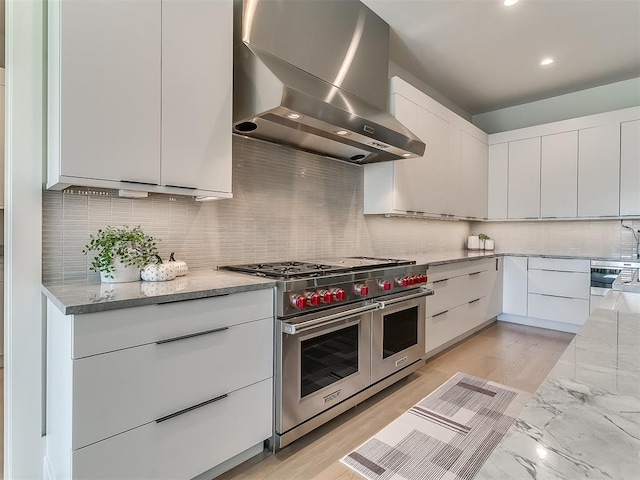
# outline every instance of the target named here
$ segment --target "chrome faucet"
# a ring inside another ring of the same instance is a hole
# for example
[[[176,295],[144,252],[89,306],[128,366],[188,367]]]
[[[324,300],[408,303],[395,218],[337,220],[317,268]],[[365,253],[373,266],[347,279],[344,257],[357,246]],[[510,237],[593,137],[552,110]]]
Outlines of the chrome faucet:
[[[631,231],[633,235],[636,242],[636,253],[635,258],[636,258],[640,259],[640,230],[636,231],[633,227],[623,224],[623,220],[621,220],[621,226],[626,229]],[[631,251],[633,258],[633,250],[632,253]]]

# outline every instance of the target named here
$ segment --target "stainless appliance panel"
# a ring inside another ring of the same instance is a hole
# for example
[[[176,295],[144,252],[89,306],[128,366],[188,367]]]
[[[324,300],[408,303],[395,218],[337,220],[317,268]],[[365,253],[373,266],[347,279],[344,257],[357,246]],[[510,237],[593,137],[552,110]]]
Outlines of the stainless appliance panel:
[[[282,322],[278,321],[279,333],[276,340],[277,358],[276,395],[276,433],[281,435],[366,388],[371,384],[370,360],[371,328],[371,312],[348,316],[339,323],[332,322],[329,326],[321,325],[298,334],[290,334],[282,333]]]
[[[396,372],[422,359],[425,355],[425,334],[426,302],[424,296],[432,292],[421,292],[421,297],[385,305],[384,301],[379,302],[383,307],[373,313],[372,327],[371,368],[372,375],[371,382],[375,383]]]

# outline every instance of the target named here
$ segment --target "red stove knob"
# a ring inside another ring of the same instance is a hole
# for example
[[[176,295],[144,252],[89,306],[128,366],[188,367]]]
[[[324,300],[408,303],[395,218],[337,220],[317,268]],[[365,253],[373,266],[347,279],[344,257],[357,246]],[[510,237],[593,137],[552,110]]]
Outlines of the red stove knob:
[[[422,274],[421,276],[420,274],[420,283],[428,283],[428,278],[426,274]]]
[[[305,308],[307,304],[307,302],[306,298],[300,295],[293,295],[291,298],[291,304],[294,308],[301,309]]]
[[[387,281],[380,281],[379,283],[379,287],[383,290],[387,291],[391,289],[391,282]]]
[[[418,283],[416,281],[416,277],[413,276],[408,278],[408,285],[411,285],[409,286],[416,284],[414,283]]]
[[[331,303],[333,300],[333,296],[331,292],[326,290],[323,290],[319,292],[320,299],[322,303]]]
[[[368,288],[366,285],[358,284],[359,285],[355,285],[355,292],[360,295],[362,296],[366,296],[368,293]]]
[[[405,277],[400,278],[396,279],[396,282],[397,286],[404,287],[408,286],[409,284],[408,279]]]
[[[338,301],[344,301],[346,298],[346,292],[342,289],[338,289],[340,288],[332,290],[332,291],[334,299]]]
[[[306,298],[309,305],[316,307],[319,306],[321,302],[321,298],[319,294],[315,293],[309,293]]]

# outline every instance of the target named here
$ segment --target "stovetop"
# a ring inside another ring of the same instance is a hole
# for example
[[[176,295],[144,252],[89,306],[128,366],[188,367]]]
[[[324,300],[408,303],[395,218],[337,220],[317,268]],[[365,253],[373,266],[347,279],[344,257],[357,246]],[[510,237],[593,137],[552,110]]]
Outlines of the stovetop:
[[[339,258],[302,261],[292,261],[221,266],[220,269],[228,270],[283,280],[320,277],[335,274],[369,270],[388,267],[415,264],[415,261],[395,259],[368,257],[337,257]]]

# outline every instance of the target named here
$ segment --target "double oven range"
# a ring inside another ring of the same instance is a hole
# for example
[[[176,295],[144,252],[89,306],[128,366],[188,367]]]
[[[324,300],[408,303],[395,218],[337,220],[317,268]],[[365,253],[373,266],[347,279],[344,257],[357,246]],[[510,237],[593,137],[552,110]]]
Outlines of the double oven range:
[[[410,261],[364,257],[345,257],[301,262],[288,262],[225,266],[219,268],[274,278],[276,282],[275,369],[275,432],[273,449],[281,448],[372,395],[413,372],[422,365],[425,352],[425,297],[434,293],[423,286],[427,283],[426,269]]]

